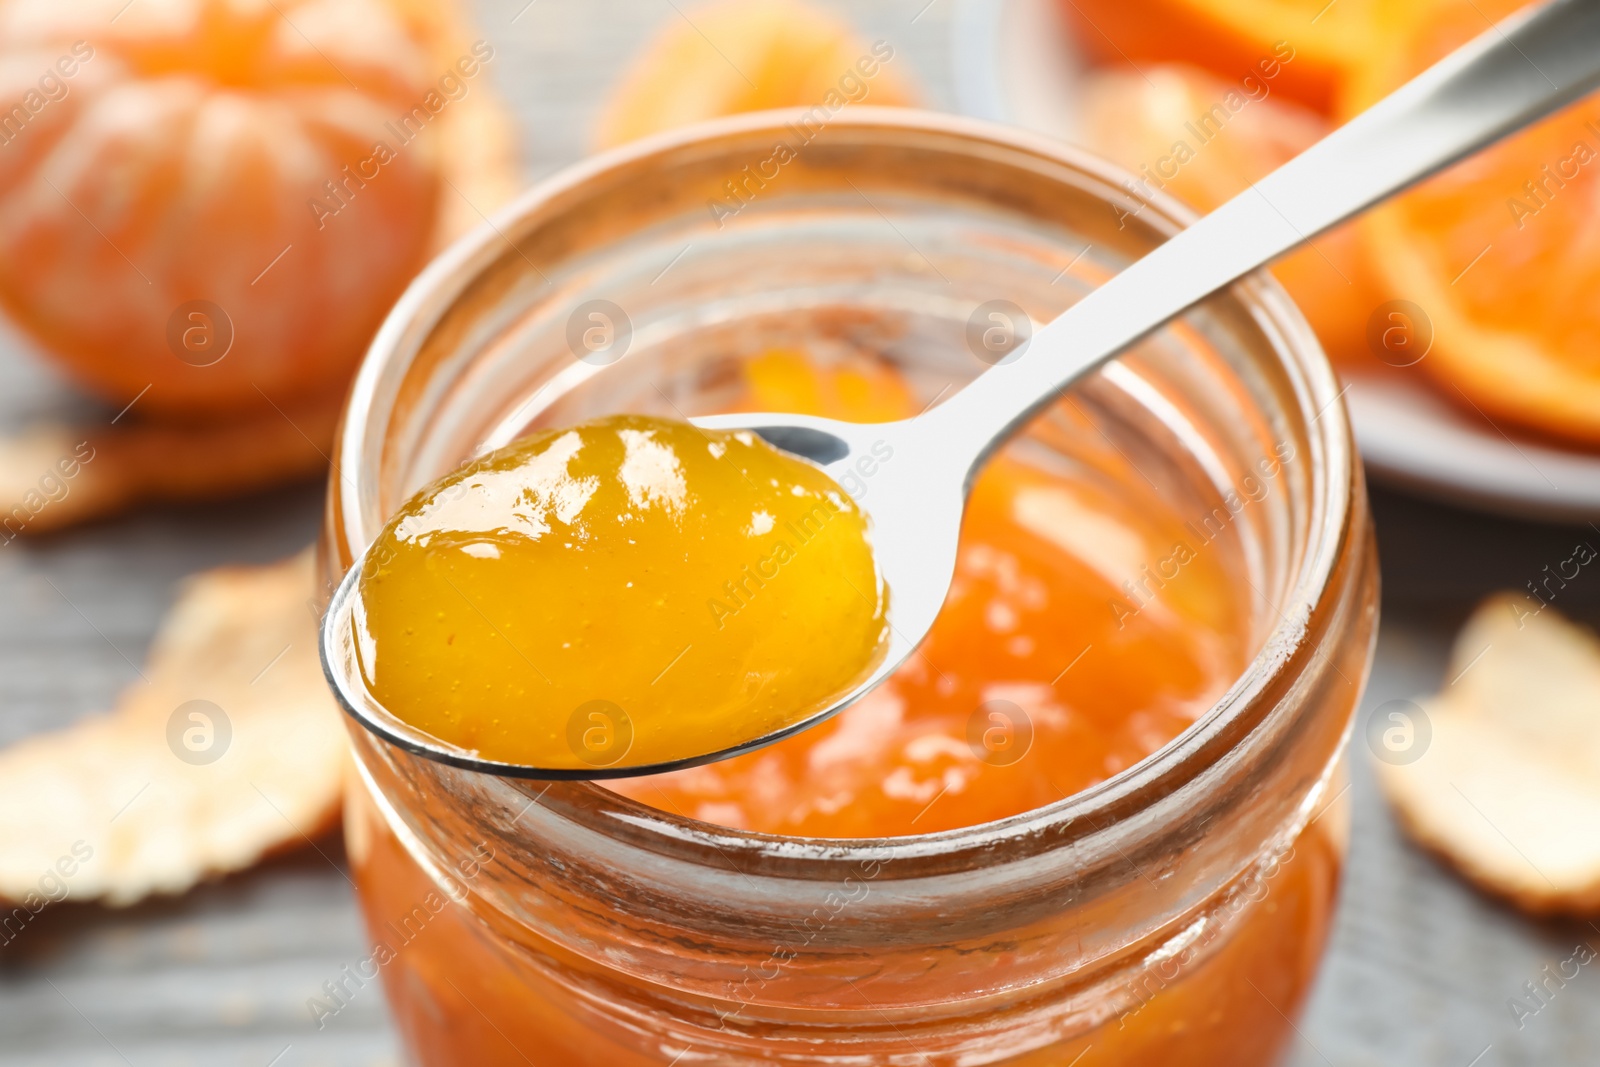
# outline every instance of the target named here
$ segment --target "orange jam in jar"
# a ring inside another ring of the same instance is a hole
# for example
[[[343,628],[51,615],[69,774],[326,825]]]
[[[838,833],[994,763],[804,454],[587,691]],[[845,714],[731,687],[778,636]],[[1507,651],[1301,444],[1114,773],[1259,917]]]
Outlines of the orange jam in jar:
[[[600,783],[516,781],[434,762],[353,726],[357,771],[345,816],[349,854],[374,948],[350,981],[382,980],[412,1058],[424,1065],[956,1064],[1269,1066],[1286,1050],[1331,925],[1346,837],[1343,746],[1370,659],[1377,593],[1364,494],[1332,376],[1305,325],[1271,282],[1247,282],[1162,331],[1049,409],[993,459],[972,486],[954,584],[928,641],[883,686],[827,724],[734,759],[665,775]],[[622,412],[680,418],[725,410],[791,410],[869,422],[909,417],[985,370],[992,354],[973,341],[998,312],[1042,321],[1182,223],[1167,202],[1129,203],[1120,175],[1071,149],[941,116],[863,108],[835,118],[733,219],[704,212],[704,201],[790,129],[781,118],[746,116],[602,157],[540,188],[503,227],[455,248],[403,300],[368,356],[343,429],[324,552],[327,575],[340,575],[417,489],[461,463],[528,434]],[[601,648],[589,668],[628,670],[627,648]],[[600,314],[606,348],[577,343]],[[872,485],[847,489],[870,514]]]

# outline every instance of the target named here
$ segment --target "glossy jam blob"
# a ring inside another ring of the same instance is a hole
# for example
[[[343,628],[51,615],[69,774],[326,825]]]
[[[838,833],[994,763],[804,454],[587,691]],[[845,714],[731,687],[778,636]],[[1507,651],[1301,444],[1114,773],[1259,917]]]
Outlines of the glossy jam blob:
[[[885,636],[887,594],[871,552],[864,515],[821,469],[779,452],[750,433],[704,431],[680,422],[637,416],[618,416],[534,434],[434,483],[407,503],[379,536],[360,581],[356,641],[363,676],[372,693],[391,713],[435,737],[485,758],[558,769],[641,766],[725,749],[796,721],[855,684],[877,662]]]

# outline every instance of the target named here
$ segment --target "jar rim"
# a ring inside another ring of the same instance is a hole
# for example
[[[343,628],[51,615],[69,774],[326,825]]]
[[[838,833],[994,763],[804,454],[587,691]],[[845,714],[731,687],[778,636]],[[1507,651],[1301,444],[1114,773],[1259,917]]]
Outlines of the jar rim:
[[[1292,376],[1306,434],[1316,442],[1306,542],[1277,620],[1254,656],[1230,687],[1175,739],[1117,774],[1053,803],[993,821],[940,831],[894,837],[818,839],[727,828],[652,807],[587,781],[540,784],[501,778],[520,792],[561,808],[564,814],[603,832],[624,832],[634,843],[653,850],[682,851],[832,864],[881,861],[887,847],[898,860],[933,860],[937,866],[966,866],[964,859],[1030,838],[1056,843],[1076,825],[1099,829],[1172,793],[1224,756],[1271,710],[1269,695],[1307,646],[1312,613],[1324,599],[1353,528],[1352,501],[1358,477],[1354,447],[1336,376],[1310,326],[1283,288],[1263,271],[1227,289],[1268,337],[1273,355]],[[645,169],[651,160],[768,130],[777,133],[809,112],[796,107],[724,117],[640,139],[580,161],[539,182],[440,254],[416,277],[389,313],[366,352],[346,402],[328,505],[337,543],[324,547],[342,571],[363,551],[385,523],[376,492],[386,424],[374,416],[389,411],[405,369],[433,327],[485,268],[499,260],[519,224],[610,172]],[[1163,191],[1137,187],[1132,176],[1084,149],[1048,137],[975,119],[918,109],[853,105],[827,120],[829,130],[930,135],[1031,155],[1126,192],[1141,214],[1170,233],[1193,222],[1197,214]]]

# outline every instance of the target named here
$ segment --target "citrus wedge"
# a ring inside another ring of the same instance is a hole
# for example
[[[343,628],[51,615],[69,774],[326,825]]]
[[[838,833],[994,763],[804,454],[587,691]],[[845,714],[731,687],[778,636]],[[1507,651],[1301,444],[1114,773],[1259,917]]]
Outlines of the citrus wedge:
[[[1284,94],[1320,111],[1332,112],[1346,73],[1363,65],[1372,42],[1398,13],[1417,5],[1419,0],[1151,0],[1135,3],[1122,0],[1060,0],[1080,46],[1100,62],[1180,61],[1199,65],[1226,79],[1266,75],[1278,81]]]
[[[1600,101],[1590,98],[1454,167],[1365,219],[1361,231],[1372,265],[1385,287],[1421,307],[1433,323],[1434,345],[1418,366],[1436,377],[1444,395],[1498,426],[1502,421],[1589,444],[1600,445],[1600,309],[1593,294],[1600,291]],[[1519,6],[1511,0],[1445,0],[1407,30],[1364,77],[1353,83],[1346,108],[1356,111]]]
[[[1138,72],[1110,68],[1091,75],[1084,86],[1083,135],[1088,146],[1134,174],[1130,192],[1138,196],[1161,190],[1202,211],[1212,210],[1320,139],[1330,128],[1327,120],[1303,106],[1271,95],[1271,83],[1228,82],[1187,64],[1160,64]],[[1375,301],[1355,234],[1348,226],[1324,236],[1279,261],[1272,269],[1306,315],[1330,355],[1345,365],[1366,360],[1365,327]]]

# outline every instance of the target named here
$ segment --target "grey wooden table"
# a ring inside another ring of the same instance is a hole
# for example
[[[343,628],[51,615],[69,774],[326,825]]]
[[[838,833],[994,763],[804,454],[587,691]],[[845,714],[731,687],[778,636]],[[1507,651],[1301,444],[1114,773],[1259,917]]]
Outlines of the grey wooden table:
[[[399,1064],[403,1058],[379,990],[370,986],[320,1032],[305,1005],[322,982],[365,953],[355,904],[340,870],[316,852],[301,852],[186,895],[120,911],[71,904],[47,912],[0,953],[0,1065],[237,1065],[241,1067]],[[1600,1064],[1600,979],[1586,970],[1519,1030],[1506,1004],[1546,964],[1565,959],[1580,939],[1600,947],[1600,928],[1581,923],[1534,923],[1483,898],[1401,839],[1362,759],[1356,759],[1354,845],[1332,949],[1291,1061],[1293,1067],[1469,1067]],[[321,502],[320,489],[308,486],[218,508],[156,510],[34,544],[0,547],[0,744],[104,708],[132,677],[179,577],[220,563],[277,559],[313,537]],[[1481,594],[1521,586],[1595,530],[1528,525],[1459,512],[1378,490],[1375,498],[1385,582],[1383,629],[1364,709],[1436,687],[1454,630]],[[602,95],[624,63],[658,25],[679,17],[671,0],[481,0],[481,31],[500,51],[491,73],[522,119],[527,177],[536,179],[581,156]],[[947,0],[856,0],[847,11],[870,37],[891,40],[926,88],[932,106],[951,106]],[[17,425],[37,411],[75,403],[14,336],[0,333],[0,425]],[[1563,592],[1564,610],[1600,622],[1600,579],[1579,579]],[[337,841],[322,846],[337,863]]]

